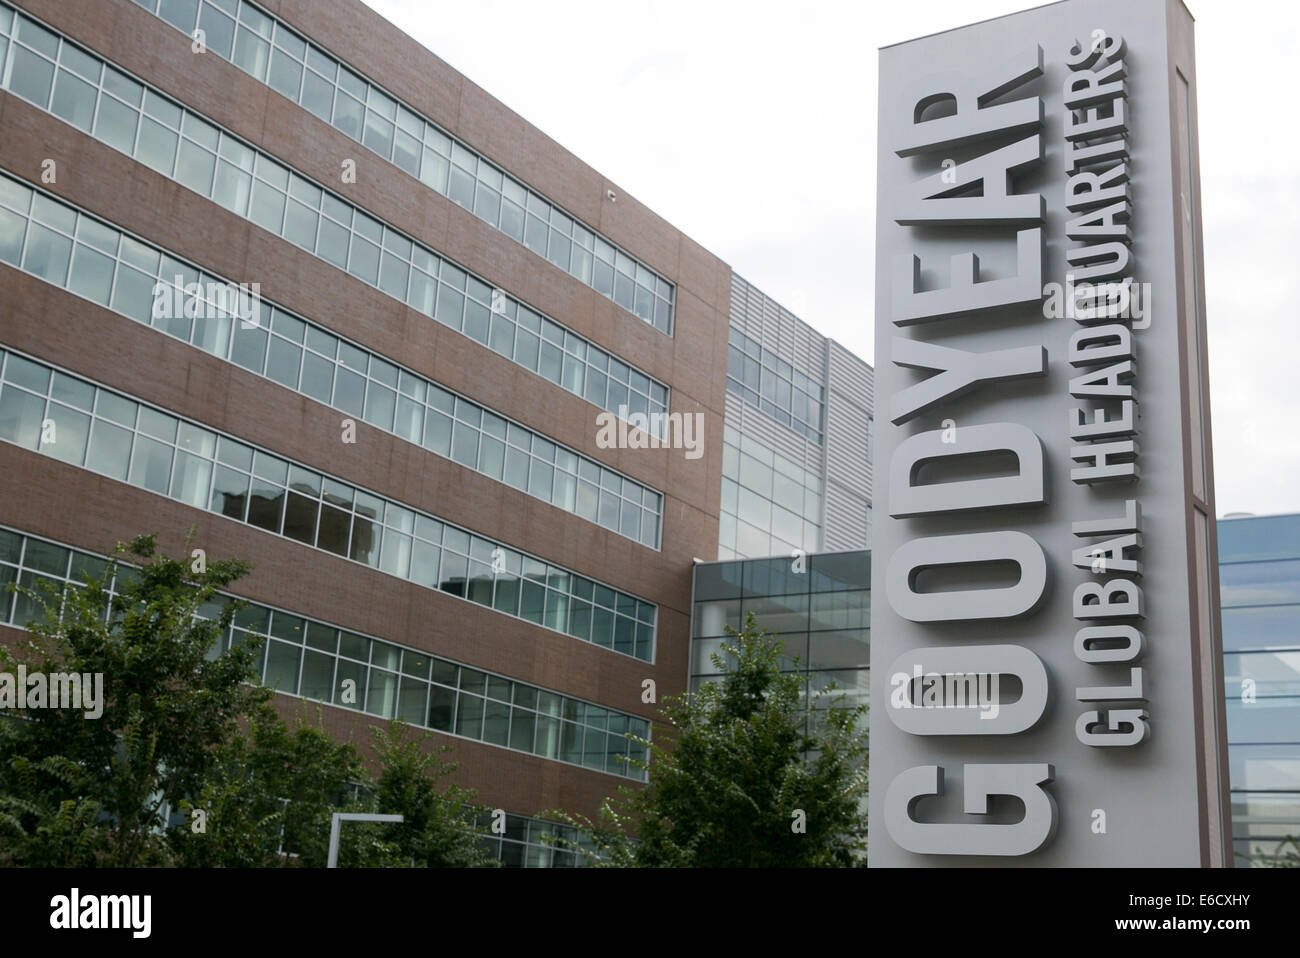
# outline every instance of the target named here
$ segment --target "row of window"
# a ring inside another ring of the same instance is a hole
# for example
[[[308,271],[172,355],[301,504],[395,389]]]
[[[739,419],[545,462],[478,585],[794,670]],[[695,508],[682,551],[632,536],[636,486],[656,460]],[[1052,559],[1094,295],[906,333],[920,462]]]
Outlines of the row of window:
[[[1222,564],[1249,561],[1262,561],[1278,559],[1300,558],[1300,513],[1286,515],[1252,516],[1221,520],[1217,524],[1219,560]]]
[[[1300,792],[1300,743],[1289,742],[1278,744],[1229,745],[1229,758],[1233,790],[1253,791]]]
[[[719,538],[720,558],[789,555],[795,548],[813,552],[820,547],[822,478],[728,425],[724,430],[722,487]]]
[[[1300,605],[1300,559],[1272,559],[1259,561],[1222,563],[1219,570],[1222,608],[1254,606]]]
[[[215,301],[233,285],[95,219],[0,172],[0,260],[167,333],[391,433],[652,548],[658,547],[662,509],[661,494],[502,416],[277,307],[228,294]]]
[[[1239,688],[1237,692],[1228,696],[1226,702],[1227,728],[1229,751],[1242,744],[1261,743],[1295,743],[1298,737],[1296,731],[1300,726],[1300,695],[1261,696],[1257,693],[1252,696],[1242,694],[1247,690]]]
[[[748,613],[754,613],[757,627],[778,634],[832,631],[865,630],[870,628],[870,589],[753,596],[696,601],[693,634],[701,638],[728,636],[728,628],[740,631],[744,626]]]
[[[673,286],[662,277],[406,105],[372,83],[256,5],[242,0],[133,0],[189,37],[202,30],[205,47],[460,205],[664,333],[672,335]]]
[[[0,439],[302,543],[644,661],[654,661],[655,605],[356,487],[10,351],[0,350]]]
[[[1300,515],[1239,517],[1217,522],[1224,655],[1223,676],[1228,724],[1228,754],[1232,792],[1233,845],[1238,867],[1269,865],[1300,853],[1300,741],[1300,567]]]
[[[208,656],[213,658],[234,644],[264,639],[258,670],[262,683],[279,691],[500,746],[639,780],[645,773],[621,757],[644,760],[646,747],[628,739],[628,734],[647,739],[650,725],[646,720],[280,610],[250,603],[237,611],[234,622]],[[106,559],[13,531],[0,528],[0,622],[21,627],[44,617],[44,609],[23,594],[11,595],[4,587],[13,582],[40,591],[39,582],[50,582],[56,589],[103,576]],[[232,597],[225,596],[206,605],[200,615],[215,620]],[[133,573],[129,567],[120,567],[118,578]]]
[[[488,833],[482,840],[486,849],[507,867],[540,868],[561,868],[584,867],[587,863],[586,856],[566,844],[557,843],[557,839],[577,844],[594,852],[594,845],[574,827],[506,812],[503,834]],[[476,824],[489,831],[493,826],[494,810],[484,809],[477,812]]]
[[[1227,696],[1240,698],[1245,690],[1259,697],[1300,696],[1300,633],[1293,637],[1293,647],[1289,649],[1252,653],[1224,652],[1224,685]],[[1300,608],[1292,607],[1291,612],[1294,619],[1300,623]]]
[[[539,375],[610,412],[667,412],[667,387],[386,224],[193,112],[19,13],[13,18],[11,47],[4,61],[1,86],[196,192]]]
[[[1218,524],[1220,555],[1219,575],[1222,612],[1222,635],[1225,652],[1269,651],[1294,666],[1300,638],[1300,541],[1300,516],[1269,516],[1221,520]],[[1225,662],[1268,662],[1269,656],[1225,656]],[[1246,677],[1260,678],[1252,673],[1245,673]],[[1229,688],[1229,698],[1238,693]]]
[[[824,388],[776,354],[732,326],[729,335],[728,364],[728,389],[786,426],[818,444],[822,441],[821,429]]]

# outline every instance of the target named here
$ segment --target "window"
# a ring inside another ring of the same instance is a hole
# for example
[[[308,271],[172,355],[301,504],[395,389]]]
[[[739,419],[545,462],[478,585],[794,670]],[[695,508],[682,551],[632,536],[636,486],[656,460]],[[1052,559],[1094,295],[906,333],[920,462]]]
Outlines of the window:
[[[5,383],[0,389],[0,437],[28,449],[36,449],[41,435],[41,426],[45,404],[43,399],[16,387],[11,383]]]
[[[60,69],[56,80],[51,110],[54,114],[85,133],[90,132],[97,92],[91,84],[67,71]],[[76,53],[75,48],[67,47],[66,50]]]
[[[219,514],[493,608],[587,641],[585,621],[575,627],[569,616],[569,596],[587,580],[385,500],[243,444],[63,373],[53,377],[49,367],[16,354],[2,352],[4,381],[0,386],[0,438],[80,465],[84,449],[86,468]],[[527,456],[514,443],[528,440],[528,432],[464,400],[431,389],[429,400],[457,412],[456,424],[476,450],[481,437],[499,464],[501,450]],[[539,437],[534,437],[534,470],[548,486],[559,462],[566,472],[576,466],[599,468]],[[596,600],[609,610],[617,600],[634,610],[640,601],[601,585]],[[652,641],[642,648],[625,632],[617,650],[648,660],[653,658]],[[307,329],[292,318],[276,314],[274,329],[297,339]],[[398,369],[372,360],[371,373],[393,384],[399,381]],[[609,649],[613,621],[602,618],[592,636]],[[609,481],[640,497],[634,485],[607,471]],[[43,438],[41,425],[48,414],[51,433]],[[415,384],[402,379],[402,389],[412,391]],[[51,389],[58,400],[46,406]]]
[[[317,48],[309,46],[277,19],[246,3],[240,6],[238,29],[231,15],[207,2],[198,13],[194,0],[165,0],[156,14],[189,37],[197,22],[207,33],[207,48],[295,102],[494,226],[667,335],[672,335],[673,286],[662,277],[571,218],[425,119]],[[44,105],[49,86],[36,67],[25,65],[32,75],[27,81],[33,100]],[[617,257],[620,279],[616,290],[612,265]],[[274,26],[275,46],[269,45]]]

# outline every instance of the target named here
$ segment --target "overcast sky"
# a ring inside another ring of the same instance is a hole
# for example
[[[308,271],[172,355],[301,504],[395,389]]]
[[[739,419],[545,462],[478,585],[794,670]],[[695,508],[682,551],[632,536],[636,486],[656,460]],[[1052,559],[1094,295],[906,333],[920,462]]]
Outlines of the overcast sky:
[[[873,320],[876,56],[877,47],[1036,5],[1012,0],[911,0],[902,4],[820,0],[473,0],[365,0],[370,6],[723,260],[807,322],[874,363]],[[1203,216],[1218,513],[1300,511],[1300,273],[1293,256],[1300,217],[1293,92],[1300,5],[1280,0],[1195,0]]]

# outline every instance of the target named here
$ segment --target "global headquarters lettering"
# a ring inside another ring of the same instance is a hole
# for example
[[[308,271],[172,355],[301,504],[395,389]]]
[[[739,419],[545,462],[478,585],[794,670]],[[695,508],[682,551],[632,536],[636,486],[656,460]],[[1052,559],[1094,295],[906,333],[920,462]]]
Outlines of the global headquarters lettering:
[[[1083,327],[1071,336],[1066,361],[1081,373],[1070,380],[1070,396],[1084,403],[1070,407],[1069,438],[1080,444],[1071,448],[1071,480],[1078,484],[1137,483],[1141,475],[1138,464],[1135,340],[1128,324],[1135,283],[1129,276],[1131,200],[1128,167],[1127,88],[1123,38],[1097,31],[1091,44],[1071,50],[1065,61],[1071,72],[1064,85],[1066,186],[1064,207],[1076,216],[1067,222],[1066,238],[1081,244],[1066,249],[1066,260],[1074,271],[1066,281],[1091,280],[1073,304],[1073,319]],[[1143,636],[1133,623],[1145,619],[1144,594],[1136,580],[1142,576],[1141,510],[1138,500],[1127,499],[1122,516],[1075,521],[1073,535],[1092,541],[1072,553],[1073,566],[1113,578],[1079,584],[1072,599],[1075,619],[1105,623],[1082,628],[1075,634],[1075,656],[1090,664],[1132,663],[1142,658]],[[1136,746],[1150,735],[1149,713],[1143,708],[1119,707],[1120,703],[1144,702],[1144,668],[1131,665],[1128,685],[1075,688],[1076,700],[1108,707],[1081,711],[1074,728],[1079,741],[1094,746]]]
[[[921,290],[922,264],[917,254],[896,257],[889,302],[893,326],[918,331],[990,324],[1022,315],[1026,304],[1037,303],[1040,323],[1064,316],[1079,324],[1064,358],[1077,372],[1069,381],[1070,481],[1096,486],[1139,481],[1133,278],[1126,275],[1131,240],[1125,45],[1120,36],[1098,31],[1063,56],[1069,73],[1063,87],[1066,226],[1065,310],[1044,308],[1044,196],[1013,191],[1013,179],[1043,164],[1044,101],[1036,96],[1007,97],[1043,74],[1043,48],[1034,45],[980,76],[938,77],[908,98],[912,121],[891,146],[898,157],[933,157],[942,172],[915,182],[897,206],[896,223],[920,229],[973,225],[1000,230],[1016,244],[1014,276],[983,280],[975,251],[952,254],[949,287]],[[1038,507],[1047,502],[1047,465],[1041,437],[1022,422],[999,421],[917,433],[899,442],[888,464],[888,513],[893,518],[958,515],[955,534],[914,536],[888,555],[884,593],[893,612],[916,624],[1005,621],[1008,640],[1015,622],[1038,609],[1051,593],[1046,550],[1030,533],[1006,528],[971,530],[970,517],[993,509]],[[1017,735],[1033,727],[1049,709],[1048,672],[1036,651],[1012,640],[994,644],[912,648],[896,658],[888,671],[895,691],[886,714],[905,733],[924,736]],[[914,819],[916,802],[943,793],[944,767],[926,764],[905,770],[886,786],[885,827],[893,840],[914,854],[1024,855],[1050,843],[1058,828],[1054,764],[1039,761],[963,764],[964,811],[985,814],[992,797],[1011,796],[1024,805],[1020,821],[952,824]],[[1142,528],[1140,503],[1128,498],[1121,515],[1079,516],[1071,529],[1084,543],[1064,558],[1099,578],[1078,584],[1072,599],[1077,659],[1092,664],[1134,663],[1143,654]],[[1036,342],[979,353],[914,337],[891,336],[890,362],[934,374],[894,393],[889,420],[900,426],[940,403],[1005,382],[1046,377],[1050,358],[1040,326]],[[1079,742],[1098,747],[1136,747],[1150,736],[1143,667],[1131,665],[1127,685],[1076,687],[1073,697],[1091,707],[1079,711],[1074,730]],[[944,568],[991,570],[999,564],[1016,566],[1014,582],[963,589],[920,587],[927,572]],[[926,709],[925,675],[936,704],[945,690],[942,676],[986,675],[962,687],[986,693]],[[1003,675],[1020,685],[1020,698],[988,707]],[[975,153],[987,140],[1014,138],[1007,146]],[[970,156],[958,164],[945,156],[956,150]],[[1025,631],[1023,639],[1051,640]],[[946,104],[947,114],[925,117]]]

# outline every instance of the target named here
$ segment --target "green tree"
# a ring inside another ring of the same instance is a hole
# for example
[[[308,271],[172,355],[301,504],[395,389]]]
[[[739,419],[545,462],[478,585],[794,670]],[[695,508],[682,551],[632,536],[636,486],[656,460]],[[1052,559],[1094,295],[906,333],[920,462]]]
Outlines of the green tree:
[[[332,812],[362,809],[360,804],[349,796],[366,777],[354,745],[336,742],[322,727],[309,724],[303,715],[296,716],[292,728],[267,704],[259,704],[251,718],[247,735],[235,735],[219,747],[213,772],[198,794],[179,802],[187,816],[187,824],[171,830],[168,835],[180,865],[199,867],[267,867],[292,866],[323,867],[326,863]],[[348,845],[347,850],[356,858],[361,849]]]
[[[23,756],[13,756],[3,778],[12,783],[9,790],[0,792],[0,867],[92,867],[107,854],[105,831],[98,826],[100,803],[87,795],[90,783],[84,769],[62,756],[50,756],[35,762]],[[58,790],[47,787],[53,781],[64,786]]]
[[[28,708],[17,713],[23,720],[0,723],[0,791],[7,795],[3,822],[14,858],[54,863],[47,846],[58,831],[96,820],[106,834],[79,846],[101,864],[125,867],[166,863],[163,814],[166,804],[200,793],[217,760],[216,747],[236,732],[238,719],[271,693],[254,684],[254,643],[212,657],[210,652],[233,618],[237,606],[228,602],[214,621],[196,617],[221,589],[245,574],[250,566],[241,560],[212,561],[197,571],[189,563],[158,554],[154,535],[119,544],[97,575],[85,571],[81,583],[60,589],[48,582],[16,590],[45,612],[43,620],[30,622],[28,639],[13,651],[0,646],[0,668],[12,673],[20,662],[31,672],[67,672],[103,676],[102,717],[92,720],[76,709]]]
[[[1278,843],[1273,852],[1265,852],[1261,847],[1256,846],[1251,864],[1256,867],[1281,868],[1300,868],[1300,836],[1288,836]]]
[[[474,791],[450,783],[440,789],[438,783],[458,769],[458,764],[444,760],[444,756],[452,750],[450,746],[433,747],[433,735],[423,732],[417,732],[403,722],[392,721],[387,728],[373,727],[371,731],[380,769],[374,788],[373,811],[404,815],[404,822],[384,827],[385,837],[396,847],[398,863],[412,863],[417,867],[473,867],[496,866],[496,859],[483,847],[484,832],[475,824]]]
[[[858,808],[867,790],[865,705],[849,707],[833,689],[820,690],[805,702],[803,676],[781,671],[782,643],[757,627],[751,614],[741,632],[729,628],[730,640],[713,660],[723,677],[692,694],[667,700],[661,710],[667,723],[656,725],[655,742],[641,740],[648,750],[648,760],[634,763],[648,771],[648,784],[642,789],[621,788],[618,799],[606,799],[596,822],[562,813],[557,816],[579,829],[593,848],[587,850],[567,841],[599,865],[645,867],[788,867],[847,866],[862,863],[867,828]]]
[[[378,776],[369,775],[353,743],[339,743],[324,730],[318,710],[315,724],[299,714],[290,727],[277,713],[255,667],[262,643],[254,637],[222,652],[219,643],[243,603],[220,593],[250,569],[241,559],[193,563],[159,554],[154,535],[119,544],[107,562],[91,566],[79,584],[38,583],[36,588],[12,587],[45,616],[28,624],[29,636],[13,651],[0,645],[0,670],[103,675],[102,716],[94,719],[77,709],[28,708],[0,720],[0,865],[59,866],[324,867],[332,817],[335,811],[378,811],[405,815],[402,825],[350,825],[341,832],[340,865],[374,867],[495,865],[483,848],[469,790],[437,784],[457,767],[442,758],[450,747],[430,751],[431,735],[412,736],[402,723],[374,730]],[[184,812],[184,823],[168,828],[167,810]]]

